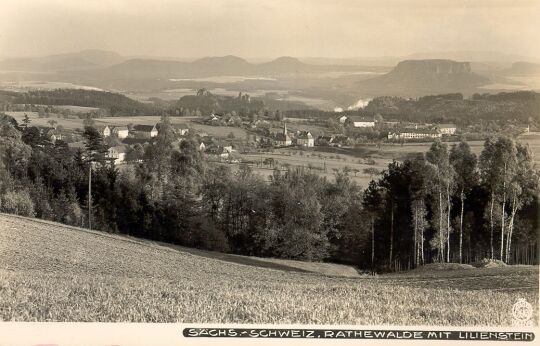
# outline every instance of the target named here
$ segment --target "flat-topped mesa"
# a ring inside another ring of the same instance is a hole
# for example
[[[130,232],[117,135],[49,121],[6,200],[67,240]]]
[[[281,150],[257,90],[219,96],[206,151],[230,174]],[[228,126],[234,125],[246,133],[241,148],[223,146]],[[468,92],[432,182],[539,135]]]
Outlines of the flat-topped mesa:
[[[458,62],[450,60],[438,59],[430,59],[428,60],[407,60],[399,62],[392,72],[393,73],[402,73],[425,74],[468,74],[472,73],[470,62]]]

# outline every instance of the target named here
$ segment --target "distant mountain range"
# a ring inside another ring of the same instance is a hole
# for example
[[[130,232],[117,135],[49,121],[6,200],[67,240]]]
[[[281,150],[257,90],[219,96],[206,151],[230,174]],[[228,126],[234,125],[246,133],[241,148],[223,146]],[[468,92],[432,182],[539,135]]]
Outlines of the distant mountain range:
[[[82,75],[91,75],[96,78],[104,78],[108,79],[123,78],[143,79],[148,78],[197,78],[213,76],[230,76],[269,75],[299,73],[313,73],[333,71],[345,71],[357,69],[355,66],[311,65],[292,57],[281,57],[271,61],[257,64],[251,63],[242,58],[230,55],[221,57],[206,57],[189,62],[176,60],[139,58],[131,59],[123,57],[117,53],[98,50],[86,50],[82,52],[31,58],[11,58],[0,61],[0,70],[7,71],[42,72],[75,72]]]
[[[306,58],[282,57],[269,61],[260,60],[256,63],[236,56],[206,57],[191,61],[169,58],[130,58],[111,51],[95,50],[85,50],[80,52],[39,57],[11,58],[0,61],[1,78],[5,80],[51,80],[93,86],[109,90],[136,92],[160,92],[177,88],[230,88],[235,91],[269,90],[299,91],[318,99],[332,99],[341,104],[362,97],[389,95],[408,97],[458,92],[468,94],[486,91],[478,88],[491,84],[490,90],[496,90],[497,85],[524,84],[517,80],[511,80],[513,76],[535,76],[540,74],[540,64],[521,56],[492,52],[448,52],[415,54],[406,59],[395,57],[365,58]],[[241,82],[211,82],[203,78],[222,76],[255,77]],[[430,57],[455,57],[456,59],[434,59]]]
[[[418,53],[403,57],[392,56],[378,57],[336,58],[307,57],[305,58],[281,57],[268,62],[258,63],[249,62],[242,58],[230,55],[221,57],[207,57],[190,61],[185,59],[163,58],[139,58],[125,57],[115,52],[95,49],[89,49],[78,52],[38,57],[8,58],[0,61],[0,71],[50,72],[89,71],[107,76],[123,78],[127,77],[136,78],[192,78],[222,75],[264,75],[298,73],[314,73],[334,71],[345,71],[357,69],[361,66],[394,66],[404,60],[429,60],[442,59],[471,62],[475,70],[488,71],[508,69],[512,63],[518,62],[515,68],[524,73],[524,64],[534,64],[539,62],[538,59],[496,52],[471,51]]]
[[[123,62],[125,58],[115,52],[89,49],[78,52],[40,57],[10,58],[0,61],[0,70],[9,71],[23,71],[36,72],[59,71],[65,71],[82,70],[109,66]]]
[[[354,66],[312,65],[304,63],[295,58],[289,57],[281,57],[269,62],[257,64],[251,63],[244,59],[234,56],[224,56],[222,57],[207,57],[190,62],[178,61],[170,61],[146,59],[134,59],[125,61],[119,64],[102,69],[96,69],[90,72],[94,75],[101,75],[108,78],[132,78],[136,79],[153,78],[166,78],[170,79],[193,78],[201,78],[215,76],[271,76],[287,74],[304,73],[319,73],[331,71],[352,71],[358,69]]]

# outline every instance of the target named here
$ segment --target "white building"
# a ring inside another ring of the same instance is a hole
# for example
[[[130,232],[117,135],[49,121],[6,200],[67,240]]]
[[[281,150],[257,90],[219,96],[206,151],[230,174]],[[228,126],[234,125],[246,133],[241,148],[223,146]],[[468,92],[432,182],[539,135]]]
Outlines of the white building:
[[[349,117],[348,119],[353,126],[358,128],[359,127],[367,128],[370,127],[374,127],[375,125],[375,121],[372,119],[370,119],[362,117]]]
[[[108,158],[113,159],[114,159],[114,164],[120,164],[125,162],[126,148],[127,147],[121,146],[117,146],[113,147],[108,148]]]
[[[441,134],[448,135],[454,135],[457,129],[455,125],[453,124],[440,124],[436,126],[436,127]]]
[[[434,130],[426,129],[402,129],[404,130],[393,132],[389,132],[388,139],[395,140],[399,140],[404,139],[402,140],[413,139],[424,139],[428,138],[433,139],[442,137],[441,133]]]
[[[344,124],[348,118],[346,115],[344,115],[340,117],[339,116],[338,121],[342,124]]]
[[[299,133],[297,137],[297,145],[307,147],[314,147],[314,139],[312,135],[309,131],[303,131]]]
[[[105,138],[105,137],[109,137],[111,135],[111,131],[109,127],[106,125],[104,126],[97,126],[96,128],[99,133]]]
[[[174,126],[175,130],[177,134],[182,136],[187,134],[189,131],[189,127],[185,124],[177,124],[175,125]]]
[[[129,133],[129,131],[127,127],[125,126],[116,126],[112,128],[112,133],[118,137],[119,139],[123,139],[128,137]]]

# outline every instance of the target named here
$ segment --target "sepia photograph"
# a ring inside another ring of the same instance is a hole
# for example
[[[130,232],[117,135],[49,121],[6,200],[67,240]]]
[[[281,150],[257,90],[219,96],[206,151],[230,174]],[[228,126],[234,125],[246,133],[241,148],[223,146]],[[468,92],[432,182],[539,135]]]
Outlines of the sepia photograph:
[[[54,329],[58,322],[103,324],[105,328],[136,323],[153,328],[172,324],[180,341],[201,337],[407,339],[533,341],[539,326],[540,149],[540,6],[539,0],[338,0],[86,0],[1,0],[0,19],[0,345],[10,345],[24,336],[23,325]],[[8,338],[1,331],[14,327],[21,332]],[[456,334],[435,334],[432,329]]]

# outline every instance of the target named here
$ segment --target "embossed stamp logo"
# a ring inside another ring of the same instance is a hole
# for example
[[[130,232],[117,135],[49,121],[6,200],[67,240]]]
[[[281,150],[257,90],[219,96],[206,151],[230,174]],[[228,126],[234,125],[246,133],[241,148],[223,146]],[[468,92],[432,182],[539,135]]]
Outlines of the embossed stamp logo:
[[[532,305],[522,298],[520,298],[513,306],[512,310],[513,322],[513,326],[532,326],[532,322],[531,317],[532,319],[533,310]]]

